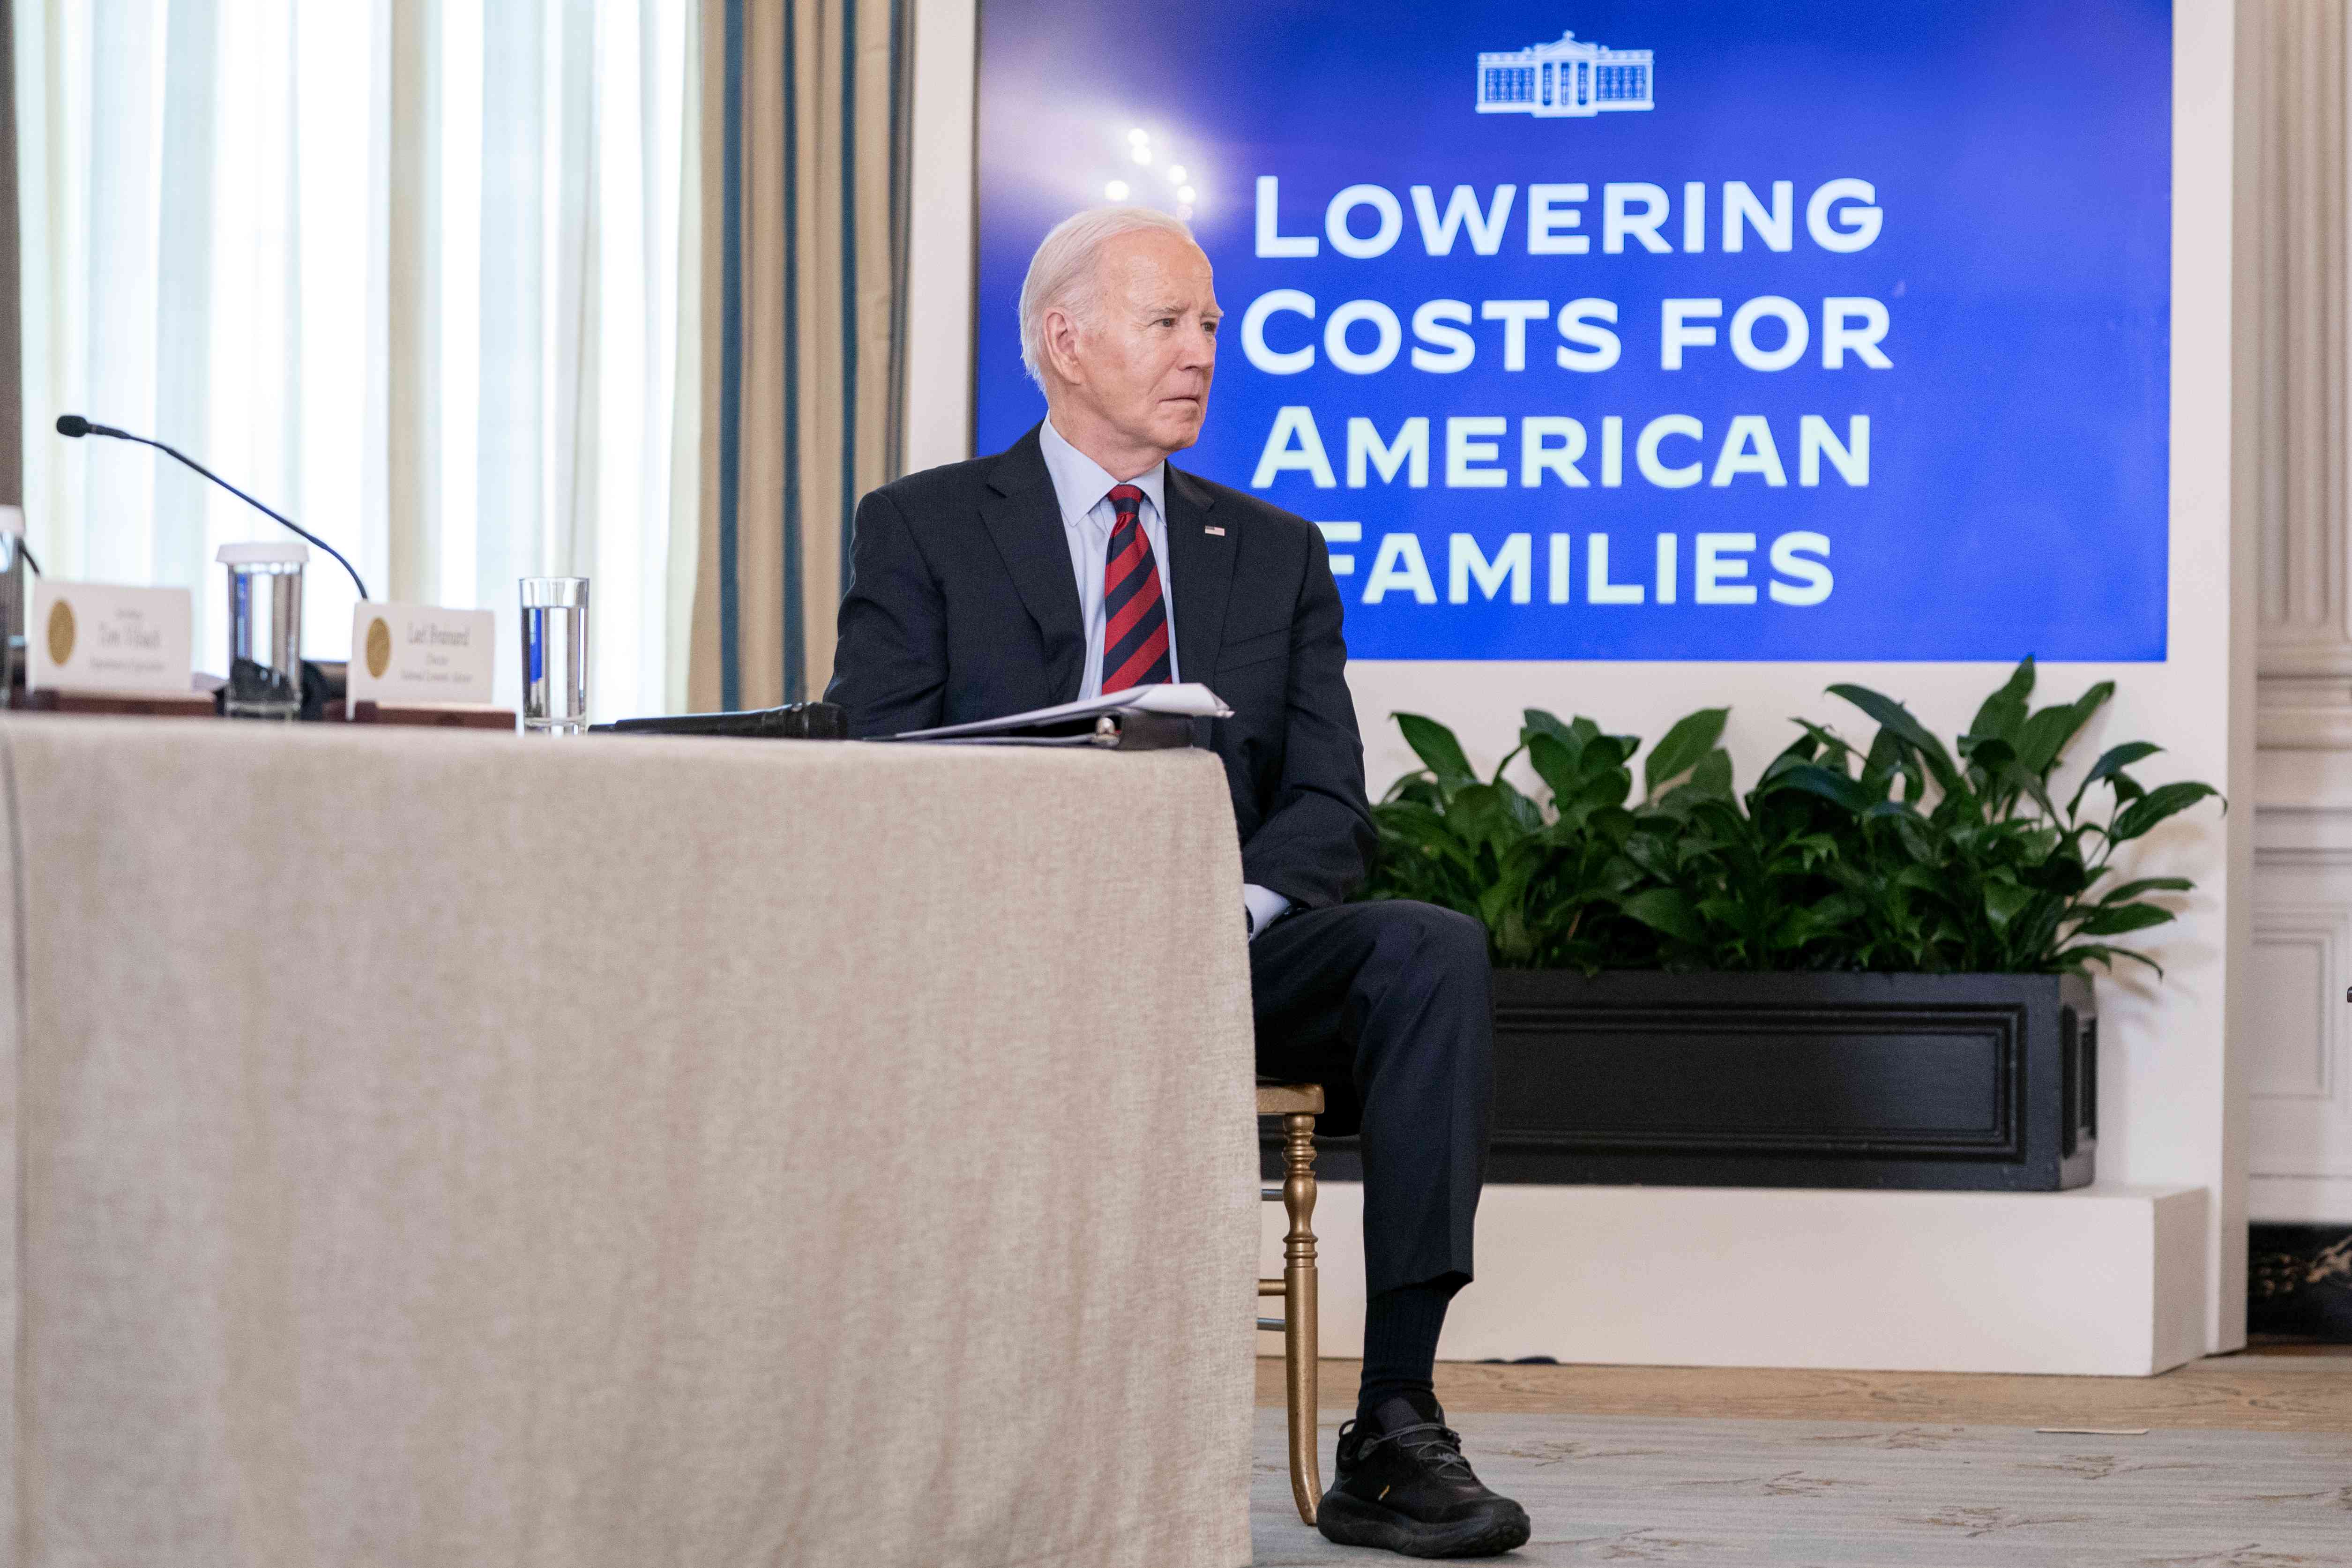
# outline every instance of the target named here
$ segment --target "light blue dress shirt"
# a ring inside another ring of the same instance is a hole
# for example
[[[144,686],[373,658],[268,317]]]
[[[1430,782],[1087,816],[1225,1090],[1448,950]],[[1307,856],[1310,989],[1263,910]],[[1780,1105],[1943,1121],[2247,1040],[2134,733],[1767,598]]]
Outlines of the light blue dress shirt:
[[[1109,537],[1116,524],[1116,510],[1108,494],[1119,481],[1070,444],[1055,428],[1049,417],[1041,427],[1039,444],[1056,493],[1079,595],[1082,624],[1087,633],[1087,654],[1078,698],[1083,700],[1100,695],[1105,643],[1105,588]],[[1159,575],[1169,635],[1170,680],[1181,680],[1176,663],[1175,615],[1167,566],[1164,497],[1165,461],[1129,481],[1144,493],[1138,521],[1146,533]]]
[[[1138,521],[1147,535],[1159,577],[1168,628],[1170,680],[1181,680],[1176,655],[1176,612],[1169,572],[1164,498],[1167,468],[1164,461],[1129,480],[1120,481],[1070,444],[1047,418],[1040,427],[1040,447],[1056,494],[1079,597],[1087,648],[1078,699],[1100,695],[1106,636],[1105,584],[1110,535],[1116,524],[1116,510],[1108,494],[1119,482],[1130,483],[1143,492]],[[1290,900],[1272,889],[1247,883],[1242,891],[1253,938],[1289,909]]]

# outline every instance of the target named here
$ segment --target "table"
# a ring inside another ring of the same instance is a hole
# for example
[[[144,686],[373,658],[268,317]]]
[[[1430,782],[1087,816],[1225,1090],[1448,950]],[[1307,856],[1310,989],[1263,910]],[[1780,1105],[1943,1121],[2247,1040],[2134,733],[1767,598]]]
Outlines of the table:
[[[16,1484],[0,1532],[26,1563],[651,1564],[1237,1564],[1246,1563],[1256,1208],[1247,972],[1234,829],[1222,772],[1210,755],[608,738],[533,741],[436,731],[26,717],[0,721],[9,835],[5,1026],[6,1304]]]

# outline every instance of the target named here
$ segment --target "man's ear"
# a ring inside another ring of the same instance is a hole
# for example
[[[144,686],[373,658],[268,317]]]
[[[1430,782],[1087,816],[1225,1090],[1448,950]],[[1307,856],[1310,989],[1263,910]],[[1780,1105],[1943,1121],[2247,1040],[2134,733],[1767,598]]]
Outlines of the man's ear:
[[[1055,306],[1047,308],[1043,317],[1042,336],[1046,363],[1059,380],[1070,384],[1084,384],[1085,378],[1081,371],[1078,354],[1079,326],[1072,313],[1065,307]]]

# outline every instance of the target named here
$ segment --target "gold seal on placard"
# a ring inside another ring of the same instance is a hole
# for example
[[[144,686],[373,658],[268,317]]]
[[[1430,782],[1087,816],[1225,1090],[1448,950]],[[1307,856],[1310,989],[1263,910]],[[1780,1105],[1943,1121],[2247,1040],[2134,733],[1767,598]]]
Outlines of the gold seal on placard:
[[[48,649],[53,666],[62,667],[68,661],[75,647],[77,635],[76,620],[68,602],[60,599],[54,602],[47,618],[47,637]]]
[[[371,621],[365,637],[365,662],[372,678],[381,679],[388,668],[393,654],[392,637],[386,621],[379,616]]]

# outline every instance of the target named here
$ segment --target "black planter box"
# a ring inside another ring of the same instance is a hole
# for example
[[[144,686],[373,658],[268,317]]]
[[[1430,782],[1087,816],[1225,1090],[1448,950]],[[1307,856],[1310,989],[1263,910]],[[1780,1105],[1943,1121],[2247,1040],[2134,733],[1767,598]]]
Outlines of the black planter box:
[[[1502,971],[1496,973],[1496,1122],[1487,1179],[1502,1183],[2060,1191],[2092,1182],[2096,1129],[2096,1025],[2092,986],[2078,976],[1605,972]],[[1318,1165],[1329,1179],[1361,1179],[1353,1142],[1336,1141]]]

